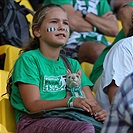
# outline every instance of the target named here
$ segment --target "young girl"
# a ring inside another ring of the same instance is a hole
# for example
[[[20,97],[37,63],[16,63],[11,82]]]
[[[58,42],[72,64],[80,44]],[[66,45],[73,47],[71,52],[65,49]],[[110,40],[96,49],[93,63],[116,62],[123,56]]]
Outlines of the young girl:
[[[104,120],[107,114],[105,110],[104,110],[99,106],[91,92],[89,86],[92,86],[92,84],[82,70],[82,88],[85,93],[86,98],[76,98],[74,97],[66,98],[66,81],[65,83],[66,75],[66,67],[62,59],[59,55],[62,47],[67,41],[69,37],[69,25],[67,13],[60,6],[51,4],[42,7],[36,12],[33,18],[33,23],[32,27],[33,33],[35,37],[23,50],[23,52],[19,58],[15,63],[12,75],[12,90],[10,98],[12,106],[15,108],[16,114],[16,119],[17,125],[16,132],[19,133],[84,133],[91,133],[95,132],[93,126],[90,122],[76,121],[64,118],[32,118],[30,114],[44,110],[48,110],[56,108],[66,107],[70,108],[70,102],[72,103],[71,106],[85,110],[89,114],[95,115],[95,119],[102,121]],[[71,66],[73,72],[75,72],[79,69],[81,69],[80,65],[77,61],[73,59],[67,58]]]

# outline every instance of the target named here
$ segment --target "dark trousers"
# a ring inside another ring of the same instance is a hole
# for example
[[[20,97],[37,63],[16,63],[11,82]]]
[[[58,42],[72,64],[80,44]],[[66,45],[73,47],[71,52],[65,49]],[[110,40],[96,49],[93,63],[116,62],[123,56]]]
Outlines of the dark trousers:
[[[25,116],[21,118],[17,124],[17,126],[16,133],[95,133],[95,130],[92,124],[88,122],[75,121],[63,118],[50,118],[34,119],[30,118],[26,116]]]

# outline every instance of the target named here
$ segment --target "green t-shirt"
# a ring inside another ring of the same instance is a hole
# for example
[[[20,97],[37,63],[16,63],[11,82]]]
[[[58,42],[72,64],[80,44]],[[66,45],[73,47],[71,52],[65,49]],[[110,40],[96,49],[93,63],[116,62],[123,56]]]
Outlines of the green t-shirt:
[[[45,4],[49,4],[51,3],[61,5],[68,4],[73,6],[76,11],[77,9],[76,10],[77,3],[79,6],[81,2],[81,8],[78,10],[82,10],[82,5],[85,9],[85,7],[87,8],[91,8],[89,10],[91,11],[89,12],[94,12],[96,15],[101,16],[108,11],[112,10],[111,9],[110,6],[107,1],[108,0],[99,0],[95,1],[95,0],[94,1],[90,0],[92,1],[86,0],[81,0],[83,1],[79,0],[44,0],[43,4],[44,3]],[[94,7],[95,5],[95,11],[93,11],[94,9],[93,5]],[[92,7],[92,11],[91,9]]]
[[[51,3],[60,5],[67,4],[71,5],[71,0],[44,0],[44,2],[42,3],[47,4]]]
[[[22,110],[27,112],[29,113],[26,109],[23,102],[18,89],[17,82],[22,82],[28,84],[32,84],[38,86],[40,90],[40,95],[42,100],[57,100],[65,98],[66,94],[66,67],[62,58],[59,58],[57,61],[51,60],[48,59],[43,56],[39,49],[35,49],[37,50],[33,50],[23,53],[16,62],[14,68],[14,70],[12,76],[13,86],[12,84],[11,102],[12,106],[16,109],[16,120],[17,122],[22,115],[23,117],[23,114],[17,110]],[[67,58],[71,66],[72,70],[72,72],[76,72],[79,68],[80,69],[82,70],[82,81],[81,86],[91,86],[93,85],[83,71],[81,67],[77,60],[71,59],[72,58]]]
[[[61,5],[68,4],[73,6],[74,8],[74,10],[81,10],[86,9],[88,13],[90,12],[98,16],[102,16],[104,14],[109,11],[111,11],[110,5],[108,4],[107,0],[100,0],[94,1],[96,0],[81,0],[83,1],[79,0],[44,0],[44,4],[48,4],[51,3]],[[92,41],[102,43],[107,46],[111,44],[105,37],[102,33],[97,30],[95,26],[95,29],[93,32],[75,32],[75,31],[71,33],[70,38],[67,43],[67,46],[70,47],[71,47],[71,44],[76,44],[80,45],[80,43],[82,43],[86,41]],[[75,47],[74,45],[73,47]]]
[[[103,62],[106,55],[111,48],[115,43],[121,39],[125,38],[125,35],[123,29],[122,29],[117,36],[112,44],[112,45],[106,47],[98,58],[94,64],[92,71],[90,75],[90,79],[93,83],[94,85],[97,79],[98,79],[101,74],[103,70]],[[130,4],[126,4],[126,5],[131,6],[133,7],[133,2],[128,3]]]

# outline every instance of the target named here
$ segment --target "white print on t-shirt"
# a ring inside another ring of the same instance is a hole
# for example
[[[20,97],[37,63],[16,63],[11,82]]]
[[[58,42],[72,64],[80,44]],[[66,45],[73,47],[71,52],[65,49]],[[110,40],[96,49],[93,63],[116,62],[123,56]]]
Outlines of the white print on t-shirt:
[[[43,92],[54,92],[61,91],[66,89],[66,80],[65,82],[66,78],[65,76],[44,76],[43,88]]]
[[[86,1],[87,0],[76,0],[76,2],[74,6],[75,11],[76,10],[80,10],[80,11],[84,9],[88,11],[89,14],[90,12],[96,14],[94,15],[98,15],[97,8],[97,6],[100,0],[88,0],[88,5],[89,5],[87,8]]]
[[[98,15],[97,9],[97,5],[99,2],[99,0],[89,0],[89,6],[87,10],[87,11],[95,14],[96,15]]]

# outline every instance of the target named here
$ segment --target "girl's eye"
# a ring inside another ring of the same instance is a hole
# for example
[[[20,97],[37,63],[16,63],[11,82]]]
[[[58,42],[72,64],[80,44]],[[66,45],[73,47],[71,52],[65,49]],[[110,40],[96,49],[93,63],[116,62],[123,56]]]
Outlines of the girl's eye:
[[[57,21],[51,21],[51,23],[57,23]]]
[[[64,22],[65,25],[69,25],[69,23],[68,22]]]

